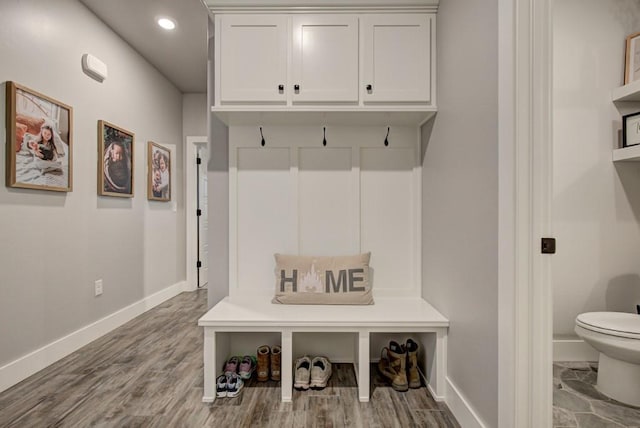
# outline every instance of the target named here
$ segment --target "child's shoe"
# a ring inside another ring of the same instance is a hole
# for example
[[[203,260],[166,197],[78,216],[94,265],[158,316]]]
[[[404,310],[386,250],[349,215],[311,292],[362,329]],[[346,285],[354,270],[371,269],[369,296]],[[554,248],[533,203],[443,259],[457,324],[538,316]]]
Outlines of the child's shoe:
[[[227,376],[225,375],[220,375],[216,380],[216,395],[218,398],[222,398],[227,397]]]
[[[243,387],[244,383],[243,381],[237,373],[233,373],[227,377],[227,397],[233,398],[239,395]]]
[[[255,369],[256,364],[255,363],[255,358],[251,356],[247,355],[243,357],[241,362],[239,366],[239,370],[238,375],[244,380],[250,379]]]
[[[224,370],[224,374],[228,376],[228,375],[236,373],[237,375],[239,363],[239,359],[237,356],[233,356],[227,360]]]

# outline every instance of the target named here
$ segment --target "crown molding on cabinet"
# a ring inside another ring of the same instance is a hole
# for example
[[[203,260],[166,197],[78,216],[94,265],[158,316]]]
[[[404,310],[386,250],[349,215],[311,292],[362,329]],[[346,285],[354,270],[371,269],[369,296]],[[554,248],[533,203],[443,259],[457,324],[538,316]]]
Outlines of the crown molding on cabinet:
[[[217,0],[203,0],[205,6],[209,8],[212,13],[221,13],[228,12],[241,13],[245,12],[250,13],[286,12],[291,13],[325,12],[336,13],[350,13],[355,12],[362,13],[401,12],[437,12],[439,0],[400,0],[396,1],[388,0],[325,0],[321,1],[315,0]]]

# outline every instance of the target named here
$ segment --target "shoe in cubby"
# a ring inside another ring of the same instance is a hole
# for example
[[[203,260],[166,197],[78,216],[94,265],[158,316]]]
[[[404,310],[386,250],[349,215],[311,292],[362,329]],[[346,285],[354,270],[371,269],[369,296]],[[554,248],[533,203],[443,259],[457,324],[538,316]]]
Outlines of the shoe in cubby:
[[[227,377],[227,397],[232,398],[238,396],[243,388],[244,384],[242,379],[237,373],[233,373]]]
[[[223,374],[223,375],[218,376],[216,380],[216,397],[221,398],[227,397],[227,376]]]
[[[270,355],[271,351],[269,346],[264,345],[257,348],[257,380],[261,382],[266,382],[269,378]]]
[[[421,388],[421,382],[417,362],[418,344],[414,341],[412,339],[408,339],[405,344],[405,348],[407,356],[407,372],[408,384],[410,388]]]
[[[305,390],[309,389],[310,376],[311,370],[311,358],[308,356],[304,356],[296,359],[294,366],[295,367],[294,374],[294,388],[298,390]]]
[[[324,389],[332,373],[332,367],[331,363],[328,358],[320,356],[318,357],[314,357],[311,364],[310,381],[309,386],[313,389]]]
[[[403,346],[394,341],[390,341],[389,347],[384,347],[381,353],[381,358],[378,364],[378,368],[381,374],[390,382],[392,387],[394,390],[403,392],[408,390],[408,385],[406,367],[407,358],[406,351]]]
[[[242,359],[240,363],[238,373],[240,377],[244,380],[250,379],[256,367],[256,358],[252,356],[246,355]]]
[[[237,374],[240,361],[239,357],[235,356],[232,356],[226,361],[224,369],[224,374],[228,376],[229,375],[235,373]]]
[[[277,345],[271,348],[270,361],[271,380],[276,381],[280,381],[281,375],[280,377],[281,371],[280,373],[281,367],[281,347]]]

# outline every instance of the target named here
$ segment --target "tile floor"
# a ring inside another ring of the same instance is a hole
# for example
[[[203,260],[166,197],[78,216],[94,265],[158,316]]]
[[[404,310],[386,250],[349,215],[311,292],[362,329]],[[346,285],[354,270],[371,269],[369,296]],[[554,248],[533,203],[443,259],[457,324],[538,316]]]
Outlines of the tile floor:
[[[629,406],[613,400],[598,392],[595,386],[597,378],[597,363],[571,362],[554,363],[553,370],[553,428],[569,427],[586,428],[640,428],[640,408]]]

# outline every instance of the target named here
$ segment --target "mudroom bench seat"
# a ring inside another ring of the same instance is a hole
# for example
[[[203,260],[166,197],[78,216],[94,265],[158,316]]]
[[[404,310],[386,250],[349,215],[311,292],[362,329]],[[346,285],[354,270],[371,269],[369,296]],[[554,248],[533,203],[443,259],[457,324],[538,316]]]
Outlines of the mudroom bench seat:
[[[284,403],[292,400],[292,372],[294,335],[308,333],[347,333],[353,335],[353,361],[358,384],[359,401],[369,402],[370,390],[370,361],[379,358],[379,343],[394,334],[414,335],[421,344],[420,365],[429,389],[436,400],[444,400],[447,353],[447,334],[449,321],[424,299],[417,297],[376,297],[374,305],[286,305],[274,304],[266,297],[245,298],[241,299],[226,297],[199,319],[198,325],[204,327],[204,402],[214,402],[216,394],[215,380],[230,352],[230,343],[235,333],[276,333],[280,335],[281,351],[281,396]],[[332,343],[326,343],[326,348],[331,349]],[[256,347],[264,343],[255,343]]]

